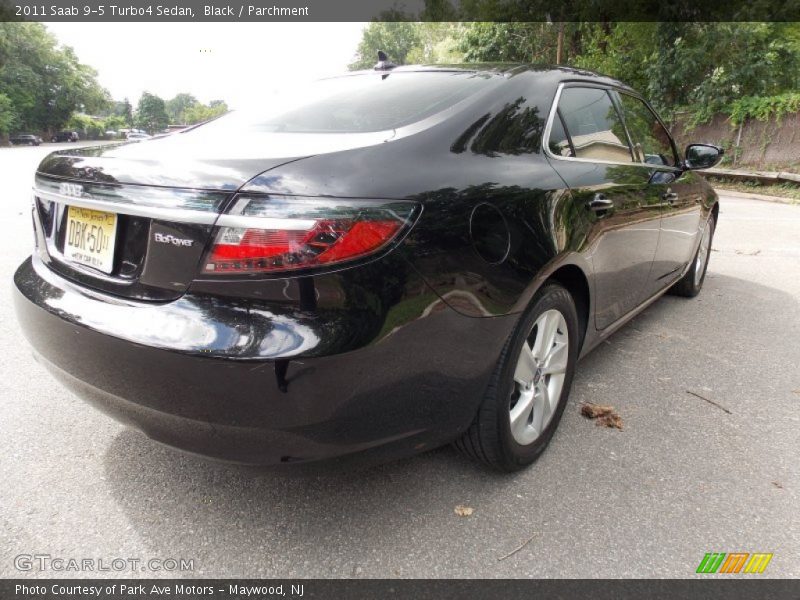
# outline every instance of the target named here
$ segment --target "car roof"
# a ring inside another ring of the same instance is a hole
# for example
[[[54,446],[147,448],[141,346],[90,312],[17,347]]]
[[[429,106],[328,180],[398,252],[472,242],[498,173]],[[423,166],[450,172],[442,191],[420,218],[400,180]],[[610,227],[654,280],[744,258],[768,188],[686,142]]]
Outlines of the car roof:
[[[589,70],[559,65],[524,63],[457,63],[453,64],[426,64],[397,66],[388,71],[367,69],[353,72],[343,75],[370,74],[386,74],[396,72],[477,72],[494,74],[508,79],[522,75],[531,76],[542,76],[560,81],[583,81],[602,84],[620,88],[637,93],[632,88],[618,80]]]

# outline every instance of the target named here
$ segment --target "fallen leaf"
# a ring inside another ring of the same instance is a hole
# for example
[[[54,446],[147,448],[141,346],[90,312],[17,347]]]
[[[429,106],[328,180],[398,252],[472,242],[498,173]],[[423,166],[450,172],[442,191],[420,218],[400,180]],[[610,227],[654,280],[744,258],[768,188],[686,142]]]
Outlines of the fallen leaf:
[[[597,419],[596,425],[611,428],[623,429],[623,422],[619,414],[615,411],[613,406],[605,405],[601,405],[590,403],[585,403],[581,405],[581,414],[585,417],[591,419]]]
[[[779,489],[784,489],[783,486],[783,485],[776,481],[771,481],[772,485]]]
[[[616,428],[622,430],[623,428],[623,422],[620,416],[614,412],[610,414],[604,415],[598,418],[596,422],[596,426],[604,426],[610,428]]]
[[[796,389],[791,391],[794,392],[792,393],[800,395],[800,389]]]
[[[581,414],[586,417],[592,419],[611,414],[614,412],[614,406],[600,405],[589,403],[584,403],[581,407]]]
[[[462,517],[468,517],[472,515],[474,511],[473,508],[461,505],[456,505],[454,511],[456,515]]]

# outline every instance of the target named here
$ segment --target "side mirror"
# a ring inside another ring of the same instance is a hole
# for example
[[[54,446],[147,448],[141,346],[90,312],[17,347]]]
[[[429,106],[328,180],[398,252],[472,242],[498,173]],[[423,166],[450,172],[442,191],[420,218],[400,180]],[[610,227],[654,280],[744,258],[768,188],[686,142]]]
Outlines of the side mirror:
[[[713,167],[719,163],[724,155],[724,151],[722,148],[708,144],[691,144],[686,147],[685,156],[684,167],[689,170],[707,169]]]

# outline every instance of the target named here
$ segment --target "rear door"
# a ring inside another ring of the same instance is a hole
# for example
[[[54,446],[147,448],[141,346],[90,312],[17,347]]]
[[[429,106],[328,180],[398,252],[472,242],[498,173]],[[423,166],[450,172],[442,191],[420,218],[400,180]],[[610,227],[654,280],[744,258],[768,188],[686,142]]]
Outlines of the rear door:
[[[692,258],[696,238],[701,224],[703,189],[696,176],[680,169],[677,149],[666,128],[652,109],[641,99],[626,92],[619,92],[618,96],[627,128],[634,146],[634,157],[637,162],[648,165],[652,193],[657,194],[661,200],[662,215],[659,241],[646,294],[652,295],[679,277],[683,269]]]
[[[593,264],[595,285],[595,321],[597,329],[604,329],[638,305],[643,300],[658,242],[661,200],[651,183],[650,167],[634,161],[633,150],[613,91],[606,87],[581,82],[560,84],[548,124],[546,153],[551,164],[570,188],[577,202],[584,205],[592,224],[584,251]]]

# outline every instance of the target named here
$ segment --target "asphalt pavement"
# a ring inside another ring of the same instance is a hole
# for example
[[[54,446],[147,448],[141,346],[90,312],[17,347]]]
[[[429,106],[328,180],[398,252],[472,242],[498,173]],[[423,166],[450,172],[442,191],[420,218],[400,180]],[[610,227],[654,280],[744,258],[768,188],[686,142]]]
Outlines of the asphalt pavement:
[[[34,166],[55,144],[33,148],[0,148],[0,361],[0,576],[308,577],[691,577],[706,552],[769,552],[775,554],[762,577],[800,577],[800,367],[800,206],[724,196],[705,288],[695,300],[664,296],[580,363],[565,416],[548,450],[532,468],[510,476],[493,473],[446,448],[365,471],[314,476],[253,472],[180,453],[154,443],[88,407],[56,383],[33,358],[15,320],[10,298],[13,270],[31,252],[30,188]],[[115,558],[192,560],[194,571],[93,572],[18,570],[20,554],[111,561]],[[624,422],[623,430],[601,428],[579,415],[580,404],[589,401],[614,406]],[[455,514],[457,505],[473,508],[470,517]]]

